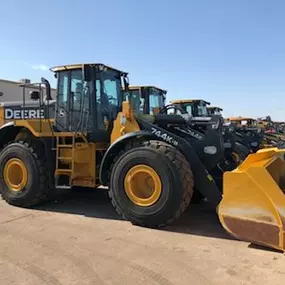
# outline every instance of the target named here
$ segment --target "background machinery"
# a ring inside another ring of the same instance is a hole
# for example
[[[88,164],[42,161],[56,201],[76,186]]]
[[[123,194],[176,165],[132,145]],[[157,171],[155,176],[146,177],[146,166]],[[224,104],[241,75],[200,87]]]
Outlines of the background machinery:
[[[222,116],[222,113],[223,109],[219,107],[215,106],[209,106],[207,107],[209,115],[218,115]]]
[[[237,238],[283,250],[285,242],[284,227],[285,200],[283,191],[285,174],[284,150],[270,149],[249,155],[238,168],[224,174],[222,193],[218,188],[195,148],[181,133],[178,128],[189,124],[194,119],[187,114],[175,115],[157,114],[142,116],[134,114],[129,102],[123,102],[122,87],[128,89],[127,73],[115,69],[102,64],[75,64],[52,68],[58,80],[55,117],[52,123],[49,117],[30,118],[23,103],[20,109],[14,110],[15,115],[12,119],[5,116],[5,105],[0,108],[2,124],[0,130],[0,189],[2,197],[9,203],[17,206],[28,207],[46,200],[55,187],[83,186],[93,188],[99,185],[108,185],[110,199],[117,212],[126,219],[137,225],[152,227],[160,227],[177,219],[185,210],[190,202],[194,188],[207,198],[216,210],[222,225],[231,234]],[[48,81],[42,80],[46,87],[48,102],[50,97]],[[40,94],[33,93],[33,98],[42,102]],[[38,107],[41,113],[41,103]]]
[[[148,114],[152,115],[157,113],[165,106],[166,96],[166,90],[161,89],[154,86],[129,86],[127,90],[123,90],[123,97],[125,101],[130,101],[132,107],[135,114]]]
[[[169,112],[173,110],[172,112],[177,113],[185,113],[192,114],[192,116],[203,117],[221,117],[222,119],[222,132],[224,144],[225,158],[225,162],[226,162],[222,168],[226,170],[230,170],[234,168],[240,164],[246,157],[250,152],[250,148],[245,144],[242,141],[237,135],[234,128],[225,123],[222,117],[220,112],[217,112],[217,114],[213,114],[209,109],[210,102],[200,99],[186,99],[182,100],[173,100],[170,104],[164,108]],[[214,107],[213,110],[223,110],[218,107]]]

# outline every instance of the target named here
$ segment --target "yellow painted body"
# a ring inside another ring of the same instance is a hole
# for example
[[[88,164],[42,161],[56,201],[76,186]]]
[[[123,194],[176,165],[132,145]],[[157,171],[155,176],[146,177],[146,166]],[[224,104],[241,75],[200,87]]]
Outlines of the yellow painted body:
[[[96,143],[82,143],[66,144],[57,144],[57,160],[55,172],[55,176],[64,175],[68,176],[70,185],[74,186],[78,186],[89,187],[93,188],[98,186],[98,173],[96,170]]]
[[[127,89],[132,90],[136,90],[138,91],[142,89],[143,88],[154,88],[162,92],[165,92],[166,94],[166,90],[160,88],[155,86],[141,85],[136,85],[138,86],[132,85],[131,85],[127,87],[129,88]],[[121,89],[124,90],[125,90],[125,88]]]
[[[256,125],[257,124],[255,119],[248,117],[229,117],[231,118],[227,118],[226,121],[234,123],[238,125],[242,125],[243,122],[246,122],[245,125],[250,126]]]
[[[280,150],[276,148],[267,149],[261,150],[254,154],[250,154],[242,164],[238,168],[231,172],[224,173],[223,190],[223,198],[217,209],[220,221],[224,228],[232,235],[238,239],[253,242],[253,243],[267,246],[281,250],[285,250],[284,238],[285,214],[285,198],[283,190],[285,189],[285,167],[284,158],[285,150]]]
[[[206,104],[210,104],[210,103],[204,100],[200,99],[180,99],[176,100],[173,100],[169,102],[172,104],[184,104],[197,102],[201,102]]]
[[[114,123],[111,135],[111,143],[112,143],[122,136],[126,134],[131,132],[135,132],[140,130],[139,126],[133,114],[132,108],[130,108],[130,102],[123,102],[122,110],[123,111],[118,113],[117,117]]]
[[[4,107],[2,106],[0,106],[0,127],[6,123],[5,117],[4,114]]]

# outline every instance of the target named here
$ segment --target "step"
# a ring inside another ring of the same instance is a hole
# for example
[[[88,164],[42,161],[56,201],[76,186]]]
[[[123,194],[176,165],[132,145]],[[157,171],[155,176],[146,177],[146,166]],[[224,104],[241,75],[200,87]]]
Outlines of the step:
[[[67,185],[56,185],[57,190],[58,189],[61,189],[66,190],[67,189],[71,189],[71,186]]]
[[[60,175],[63,174],[68,174],[72,173],[72,170],[70,169],[56,169],[55,173]]]
[[[83,180],[92,182],[93,180],[93,178],[91,177],[77,176],[73,178],[74,182],[76,180]]]
[[[69,145],[63,144],[65,145],[58,144],[57,147],[60,148],[73,148],[73,145]]]
[[[59,160],[71,160],[74,158],[70,157],[58,157]]]

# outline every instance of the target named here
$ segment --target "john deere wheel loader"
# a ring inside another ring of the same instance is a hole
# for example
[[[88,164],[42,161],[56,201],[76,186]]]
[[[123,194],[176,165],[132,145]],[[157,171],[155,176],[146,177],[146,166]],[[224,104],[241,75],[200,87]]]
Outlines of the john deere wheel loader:
[[[222,113],[223,109],[217,106],[211,106],[207,107],[207,108],[209,115],[218,115],[222,116]]]
[[[126,86],[126,73],[102,64],[86,64],[61,66],[53,68],[58,81],[55,118],[54,122],[44,117],[30,118],[24,103],[12,112],[18,115],[11,118],[6,116],[5,105],[0,109],[2,113],[0,135],[1,150],[0,155],[0,189],[3,199],[16,206],[28,207],[46,200],[55,187],[64,187],[81,186],[94,188],[100,185],[109,186],[109,194],[113,205],[123,217],[135,224],[152,227],[167,224],[179,217],[187,207],[191,199],[193,188],[193,172],[187,160],[179,150],[184,145],[184,141],[167,131],[159,127],[159,120],[164,124],[163,118],[153,118],[157,122],[139,120],[134,117],[128,102],[122,103],[122,80]],[[186,120],[181,117],[171,118],[177,123],[184,124]],[[48,81],[43,80],[47,91],[47,98],[50,98]],[[202,185],[207,181],[206,170],[200,174],[206,179],[201,179]],[[38,109],[41,114],[42,98],[38,93],[40,103]],[[37,97],[33,92],[33,100]]]
[[[109,194],[113,205],[120,214],[132,223],[149,227],[162,226],[173,221],[181,215],[191,200],[193,186],[203,193],[217,210],[222,225],[228,232],[240,239],[284,250],[284,218],[285,200],[282,190],[284,179],[284,152],[276,149],[268,150],[249,156],[239,168],[225,174],[224,181],[223,197],[190,143],[172,132],[169,124],[183,125],[188,122],[189,116],[179,115],[167,116],[156,114],[146,119],[134,117],[129,102],[121,102],[121,81],[126,82],[126,73],[102,64],[65,65],[53,68],[58,80],[57,109],[54,124],[44,118],[37,119],[18,116],[6,123],[4,106],[1,110],[2,116],[2,125],[0,131],[1,150],[0,155],[0,189],[2,197],[10,204],[27,207],[45,200],[56,186],[62,187],[85,186],[93,188],[100,184],[109,186]],[[15,113],[25,114],[25,105]]]
[[[132,107],[135,114],[147,114],[151,115],[159,113],[161,109],[165,106],[166,96],[167,93],[166,90],[153,86],[129,86],[127,90],[123,90],[123,97],[125,101],[129,101]]]
[[[225,124],[223,118],[222,120],[223,127],[222,128],[224,147],[225,156],[226,160],[226,164],[222,168],[226,170],[231,170],[238,166],[247,156],[250,152],[249,148],[240,141],[237,140],[233,128],[231,128]],[[222,117],[220,113],[216,114],[210,114],[208,105],[211,103],[201,99],[187,99],[185,100],[175,100],[171,101],[169,105],[166,105],[162,111],[163,113],[167,112],[168,113],[183,114],[187,113],[193,116],[198,117],[211,117],[215,118]],[[215,107],[215,109],[221,110],[221,108]]]

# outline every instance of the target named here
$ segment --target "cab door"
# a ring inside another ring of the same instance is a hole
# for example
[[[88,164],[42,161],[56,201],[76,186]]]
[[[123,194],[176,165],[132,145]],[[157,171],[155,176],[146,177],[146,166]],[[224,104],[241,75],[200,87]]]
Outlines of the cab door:
[[[58,73],[58,95],[56,115],[56,120],[55,125],[57,129],[61,131],[72,132],[85,132],[92,131],[93,126],[92,123],[92,118],[90,110],[91,98],[92,86],[91,82],[84,81],[83,76],[82,69],[76,69],[70,70],[62,71]]]

